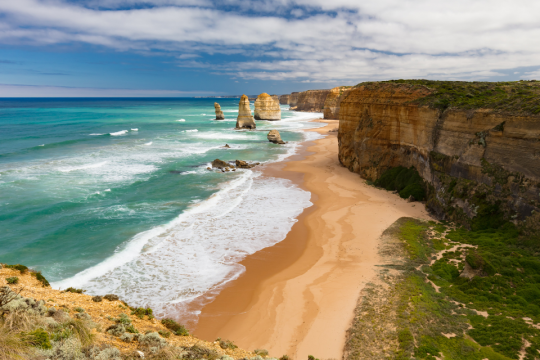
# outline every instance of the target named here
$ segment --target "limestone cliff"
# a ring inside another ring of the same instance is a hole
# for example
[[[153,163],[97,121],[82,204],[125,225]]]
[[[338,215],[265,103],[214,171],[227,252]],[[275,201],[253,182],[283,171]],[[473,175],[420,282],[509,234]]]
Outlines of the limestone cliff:
[[[215,106],[216,120],[225,120],[224,115],[219,104],[216,102],[215,101],[214,106]]]
[[[330,92],[330,90],[310,90],[299,93],[295,111],[296,110],[298,111],[315,112],[322,112],[324,107],[327,96]]]
[[[299,92],[292,92],[289,97],[289,102],[290,110],[296,110],[298,98],[299,96]]]
[[[239,104],[239,110],[236,124],[236,128],[239,129],[243,128],[254,129],[256,128],[255,122],[253,116],[251,115],[251,111],[248,96],[242,94]]]
[[[281,120],[281,110],[278,102],[272,97],[266,93],[261,93],[257,98],[254,105],[254,118],[257,120]]]
[[[359,84],[341,101],[339,113],[339,160],[343,165],[367,179],[375,181],[386,169],[398,166],[415,167],[426,182],[428,194],[427,207],[441,219],[448,219],[469,225],[483,216],[494,216],[518,223],[536,226],[540,223],[540,108],[540,84],[508,85],[477,83],[472,87],[462,83],[440,82],[429,86],[392,82]]]
[[[289,100],[290,96],[288,93],[287,95],[283,95],[279,96],[279,103],[282,105],[287,105],[289,104]]]
[[[336,87],[331,89],[325,100],[324,107],[324,119],[328,119],[339,120],[339,113],[341,101],[347,96],[351,89],[351,86],[344,86],[340,87]]]

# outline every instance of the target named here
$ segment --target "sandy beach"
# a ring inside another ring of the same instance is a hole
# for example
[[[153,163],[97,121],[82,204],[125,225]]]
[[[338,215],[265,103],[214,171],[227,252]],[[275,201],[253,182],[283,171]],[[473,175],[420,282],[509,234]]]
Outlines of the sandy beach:
[[[316,130],[326,137],[307,144],[301,153],[288,161],[268,166],[264,170],[265,176],[286,177],[312,193],[313,206],[305,210],[284,241],[247,257],[242,263],[246,268],[246,272],[222,291],[213,302],[202,308],[195,335],[208,341],[220,337],[232,340],[239,346],[249,350],[264,348],[277,357],[286,354],[295,359],[306,359],[309,354],[321,359],[341,359],[346,336],[360,292],[376,273],[376,266],[379,262],[378,247],[381,233],[400,217],[430,218],[423,205],[419,203],[408,203],[394,194],[368,185],[356,174],[341,166],[338,160],[337,133],[328,131],[338,127],[338,121],[320,121],[328,124]]]

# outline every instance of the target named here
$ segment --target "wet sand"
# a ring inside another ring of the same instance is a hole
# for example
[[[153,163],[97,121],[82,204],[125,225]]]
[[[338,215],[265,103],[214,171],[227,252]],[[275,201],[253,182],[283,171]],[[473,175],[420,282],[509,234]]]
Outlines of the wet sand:
[[[360,292],[375,274],[379,259],[378,252],[379,238],[383,231],[402,216],[430,219],[421,203],[408,203],[395,194],[369,186],[356,174],[341,166],[338,160],[337,132],[327,132],[338,127],[338,121],[321,121],[329,124],[316,130],[327,137],[307,144],[307,148],[288,161],[267,166],[264,170],[264,175],[288,178],[312,193],[311,201],[315,204],[303,212],[284,241],[247,257],[241,264],[246,267],[246,272],[222,290],[215,300],[202,309],[194,336],[211,341],[219,337],[232,340],[239,346],[247,350],[262,348],[269,350],[271,356],[277,357],[286,354],[295,359],[307,359],[308,354],[323,359],[341,359],[346,336]]]

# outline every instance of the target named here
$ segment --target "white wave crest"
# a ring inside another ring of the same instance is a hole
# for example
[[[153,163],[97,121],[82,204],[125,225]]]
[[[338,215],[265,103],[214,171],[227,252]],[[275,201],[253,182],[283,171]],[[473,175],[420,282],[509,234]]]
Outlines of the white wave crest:
[[[127,130],[120,130],[122,131],[114,132],[110,133],[111,136],[118,136],[126,134],[129,131]]]

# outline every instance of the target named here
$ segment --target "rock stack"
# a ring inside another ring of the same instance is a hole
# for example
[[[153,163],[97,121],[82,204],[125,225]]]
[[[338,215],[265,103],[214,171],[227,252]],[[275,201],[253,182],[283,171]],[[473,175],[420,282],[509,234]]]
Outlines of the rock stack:
[[[239,111],[237,119],[236,128],[239,129],[246,128],[251,129],[255,129],[256,127],[254,119],[251,113],[249,101],[248,96],[242,95],[239,105]]]
[[[285,142],[281,139],[279,131],[275,130],[272,130],[268,133],[267,138],[268,140],[273,143],[278,144],[285,144]]]
[[[216,120],[225,120],[224,115],[219,104],[216,102],[215,101],[214,106],[215,106]]]
[[[281,112],[279,104],[279,101],[277,101],[271,96],[266,93],[261,93],[257,98],[255,102],[254,118],[257,120],[281,120]]]

